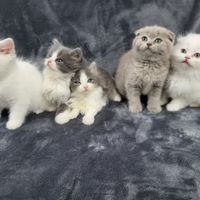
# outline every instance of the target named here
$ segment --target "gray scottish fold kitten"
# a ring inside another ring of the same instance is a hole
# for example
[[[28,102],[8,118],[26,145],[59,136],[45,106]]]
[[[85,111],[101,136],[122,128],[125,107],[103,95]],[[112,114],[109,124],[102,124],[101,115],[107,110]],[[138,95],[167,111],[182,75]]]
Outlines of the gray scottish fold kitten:
[[[66,47],[62,45],[54,38],[53,44],[47,54],[47,58],[45,60],[45,67],[43,71],[44,78],[42,91],[47,100],[56,106],[57,110],[55,120],[57,123],[62,124],[68,122],[69,118],[69,112],[68,101],[70,94],[70,85],[71,79],[75,74],[75,72],[84,66],[86,62],[82,54],[82,50],[80,48],[72,49]]]
[[[110,76],[108,72],[103,69],[97,67],[95,62],[94,62],[87,68],[83,68],[77,72],[76,71],[76,75],[72,78],[71,85],[71,95],[69,101],[69,105],[71,109],[70,115],[70,119],[72,119],[76,118],[79,114],[80,113],[85,116],[83,118],[83,123],[87,125],[93,124],[95,115],[104,107],[109,100],[120,101],[121,97],[117,91],[115,85],[114,79]]]
[[[136,36],[133,42],[132,49],[123,55],[119,63],[116,73],[116,86],[121,95],[128,99],[129,106],[129,110],[132,112],[137,113],[142,111],[142,106],[140,100],[140,95],[148,95],[147,109],[152,112],[157,113],[161,112],[160,98],[163,86],[167,76],[170,65],[170,61],[169,60],[175,38],[175,34],[165,28],[157,26],[147,26],[147,27],[140,29],[135,32]]]

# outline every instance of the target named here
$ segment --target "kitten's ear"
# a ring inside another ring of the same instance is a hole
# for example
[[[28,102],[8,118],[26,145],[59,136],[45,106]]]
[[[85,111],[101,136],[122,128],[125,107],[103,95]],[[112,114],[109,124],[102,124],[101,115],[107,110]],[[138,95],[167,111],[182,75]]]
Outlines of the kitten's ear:
[[[172,32],[168,30],[168,37],[171,42],[174,42],[175,38],[175,34]]]
[[[70,55],[74,60],[79,61],[81,60],[82,56],[82,52],[81,48],[77,48],[73,50],[72,50],[70,54]]]
[[[4,54],[12,54],[14,50],[15,46],[14,45],[14,41],[10,38],[8,38],[2,41],[0,41],[0,52]]]
[[[57,45],[61,46],[61,42],[60,44],[58,40],[54,38],[53,40],[53,44],[56,45]]]
[[[135,30],[135,35],[138,36],[141,34],[140,31],[141,33],[140,29],[136,31]]]
[[[98,71],[98,69],[96,63],[97,62],[92,62],[88,68],[92,74],[97,75]]]

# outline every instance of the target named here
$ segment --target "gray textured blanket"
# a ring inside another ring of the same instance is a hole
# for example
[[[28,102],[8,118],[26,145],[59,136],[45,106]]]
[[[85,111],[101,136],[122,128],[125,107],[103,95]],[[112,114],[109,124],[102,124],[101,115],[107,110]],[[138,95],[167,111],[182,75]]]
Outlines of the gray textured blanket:
[[[118,102],[111,102],[96,116],[95,123],[89,127],[81,123],[81,116],[61,126],[54,122],[55,112],[46,112],[39,114],[30,114],[23,126],[11,132],[5,128],[5,124],[8,119],[8,112],[4,111],[0,123],[0,199],[7,200],[125,200],[200,200],[200,108],[187,108],[177,112],[167,112],[164,106],[161,113],[155,114],[148,112],[146,108],[146,99],[143,97],[143,111],[138,114],[129,113],[126,101]],[[166,27],[178,35],[190,32],[200,32],[200,1],[196,0],[158,0],[81,0],[28,0],[24,1],[16,0],[0,0],[0,38],[11,37],[15,40],[17,55],[37,61],[42,67],[42,61],[54,36],[70,48],[81,47],[85,57],[89,62],[96,61],[99,67],[106,69],[111,75],[115,72],[119,58],[130,48],[136,30],[145,26],[157,24]]]

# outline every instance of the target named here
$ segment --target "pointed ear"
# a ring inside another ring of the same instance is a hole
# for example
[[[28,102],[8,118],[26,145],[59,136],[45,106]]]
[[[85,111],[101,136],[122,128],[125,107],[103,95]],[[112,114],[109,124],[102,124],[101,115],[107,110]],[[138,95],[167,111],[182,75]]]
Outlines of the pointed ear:
[[[92,62],[88,68],[92,74],[97,75],[98,73],[98,69],[96,63],[97,62]]]
[[[168,36],[169,40],[173,43],[175,39],[175,34],[173,32],[169,31],[168,32]]]
[[[72,50],[70,54],[70,55],[74,60],[79,61],[81,60],[82,56],[82,52],[81,48],[77,48],[73,50]]]
[[[0,52],[4,54],[11,54],[13,51],[15,47],[14,45],[14,41],[10,38],[8,38],[2,41],[0,41]]]
[[[61,45],[58,40],[54,38],[53,40],[53,44],[56,45]]]

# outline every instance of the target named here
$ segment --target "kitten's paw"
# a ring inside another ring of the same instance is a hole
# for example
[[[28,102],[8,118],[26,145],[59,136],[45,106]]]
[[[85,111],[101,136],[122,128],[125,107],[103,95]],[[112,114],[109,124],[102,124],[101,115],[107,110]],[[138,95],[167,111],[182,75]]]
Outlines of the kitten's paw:
[[[79,116],[79,112],[72,112],[74,111],[70,112],[69,117],[70,119],[74,119],[77,118],[78,114]]]
[[[86,125],[90,125],[94,123],[94,117],[88,116],[84,116],[82,120],[82,122]]]
[[[162,109],[161,106],[147,106],[147,108],[150,112],[157,113],[161,112]]]
[[[68,122],[70,120],[68,114],[64,113],[62,113],[58,114],[55,118],[55,122],[59,124],[64,124]]]
[[[200,104],[192,104],[188,106],[195,108],[196,107],[200,107]]]
[[[121,100],[121,96],[117,93],[114,98],[114,101],[120,102]]]
[[[23,123],[22,121],[13,120],[9,120],[6,124],[6,128],[12,130],[19,128]]]
[[[35,114],[39,114],[45,111],[43,110],[39,109],[34,112]]]
[[[47,111],[51,112],[56,110],[56,106],[54,105],[50,105],[47,109]]]
[[[129,106],[129,111],[134,113],[138,113],[142,111],[142,106],[141,105],[135,106],[137,105],[131,105],[133,106]]]
[[[168,105],[167,103],[166,109],[169,111],[176,111],[180,110],[180,109],[179,105],[175,104],[173,104],[169,103]]]

